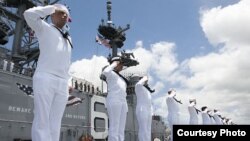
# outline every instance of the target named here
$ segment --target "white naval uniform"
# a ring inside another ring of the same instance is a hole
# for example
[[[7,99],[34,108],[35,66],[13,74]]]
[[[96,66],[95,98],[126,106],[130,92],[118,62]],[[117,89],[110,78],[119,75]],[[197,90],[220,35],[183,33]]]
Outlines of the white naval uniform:
[[[203,112],[202,110],[202,124],[205,125],[210,125],[211,123],[210,117],[209,116],[207,112],[207,110],[206,108]]]
[[[35,73],[33,77],[34,101],[34,117],[32,127],[32,141],[59,141],[60,135],[61,120],[64,112],[67,101],[68,95],[68,83],[69,75],[68,71],[70,66],[71,52],[71,47],[69,43],[53,25],[47,23],[41,19],[55,12],[55,7],[50,5],[49,6],[41,7],[40,6],[28,9],[24,13],[24,17],[28,25],[34,30],[39,42],[40,53],[37,66]]]
[[[4,58],[3,63],[3,70],[5,70],[6,72],[8,63]]]
[[[233,121],[230,119],[229,119],[227,123],[229,125],[234,125]]]
[[[214,119],[216,124],[219,125],[223,125],[223,123],[221,117],[220,118],[218,112],[215,112],[214,115]]]
[[[191,102],[189,106],[188,105],[188,109],[190,117],[189,116],[190,120],[189,118],[189,124],[193,125],[197,125],[198,123],[198,113],[195,107],[195,102]]]
[[[210,120],[210,124],[216,124],[213,114],[210,112],[208,113]]]
[[[10,62],[10,72],[13,72],[14,66],[14,64],[11,60]]]
[[[227,125],[227,122],[225,117],[222,121],[223,123],[223,125]]]
[[[180,117],[179,108],[179,104],[174,98],[175,95],[171,94],[169,96],[168,94],[166,101],[168,109],[168,122],[171,129],[171,141],[173,141],[173,125],[179,124],[179,115]]]
[[[116,62],[113,62],[112,64],[107,67],[103,70],[102,74],[106,76],[106,80],[108,88],[108,94],[106,99],[106,103],[109,120],[109,124],[108,141],[124,141],[124,136],[125,130],[126,120],[128,109],[126,98],[127,93],[126,92],[127,85],[124,79],[117,74],[117,73],[113,71],[116,66],[117,66]]]
[[[142,85],[144,85],[147,78],[144,76],[141,80],[136,83],[135,87],[135,91],[137,99],[136,112],[137,119],[139,127],[139,131],[138,135],[139,141],[151,141],[151,132],[152,114],[152,109],[151,98],[151,94],[148,89],[147,89]]]

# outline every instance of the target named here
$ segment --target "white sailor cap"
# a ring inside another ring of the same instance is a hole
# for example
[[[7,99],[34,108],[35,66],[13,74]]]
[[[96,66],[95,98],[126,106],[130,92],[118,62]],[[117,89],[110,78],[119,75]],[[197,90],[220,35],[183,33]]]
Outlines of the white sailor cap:
[[[114,57],[110,60],[113,61],[119,61],[121,58],[118,56]]]
[[[62,11],[66,13],[68,16],[68,22],[71,22],[70,14],[69,10],[66,6],[62,4],[57,3],[52,6],[56,7],[56,10]]]
[[[116,56],[112,58],[111,58],[109,62],[110,62],[110,64],[115,61],[121,61],[121,57],[120,56]]]
[[[216,109],[214,109],[214,114],[221,115],[221,113]]]
[[[202,112],[203,111],[207,110],[208,107],[206,106],[202,106],[204,107],[201,107]]]
[[[175,89],[171,88],[170,88],[168,92],[168,94],[170,94],[174,92],[175,93],[176,93]]]
[[[196,104],[196,99],[194,98],[189,98],[189,102],[192,103],[190,102],[195,102]]]
[[[168,92],[168,95],[171,97],[176,96],[176,92],[175,89],[171,88]]]

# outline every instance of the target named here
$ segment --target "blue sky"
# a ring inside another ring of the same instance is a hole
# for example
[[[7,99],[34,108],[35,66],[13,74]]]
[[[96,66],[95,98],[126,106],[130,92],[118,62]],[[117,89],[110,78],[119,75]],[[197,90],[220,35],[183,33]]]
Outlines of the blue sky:
[[[145,47],[149,47],[152,44],[159,41],[166,41],[175,42],[177,45],[176,51],[178,52],[178,59],[182,60],[189,57],[202,53],[205,53],[212,50],[205,37],[201,27],[199,24],[199,10],[202,8],[208,8],[221,5],[224,6],[235,2],[239,0],[153,0],[124,0],[116,1],[112,0],[112,19],[115,25],[125,27],[127,23],[132,27],[126,32],[127,38],[123,49],[129,49],[134,48],[135,44],[138,40],[143,40]],[[77,60],[83,58],[90,58],[95,54],[107,56],[108,53],[106,48],[97,45],[94,41],[98,26],[101,22],[101,19],[107,19],[106,6],[106,0],[62,0],[61,2],[66,4],[70,7],[73,21],[70,25],[75,48],[73,52],[73,60]]]

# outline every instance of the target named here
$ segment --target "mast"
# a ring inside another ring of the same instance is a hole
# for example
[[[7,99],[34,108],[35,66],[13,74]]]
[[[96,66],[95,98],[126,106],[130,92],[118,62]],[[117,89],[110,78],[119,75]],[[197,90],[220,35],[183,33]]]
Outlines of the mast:
[[[20,50],[22,39],[24,26],[25,22],[23,18],[19,18],[16,22],[14,34],[15,32],[15,34],[12,46],[12,58],[13,60],[20,59],[21,55],[20,57]],[[27,5],[24,3],[19,3],[21,4],[17,5],[18,10],[17,11],[17,15],[20,17],[22,17],[22,13],[26,10]]]
[[[114,57],[118,56],[118,49],[122,48],[124,44],[123,42],[126,40],[125,31],[126,31],[131,28],[130,27],[129,23],[125,28],[119,27],[121,26],[116,27],[111,18],[112,3],[111,0],[107,0],[107,7],[106,5],[107,11],[107,22],[105,23],[103,19],[102,22],[99,26],[98,30],[99,34],[103,36],[105,39],[109,40],[109,44],[112,49],[112,56],[111,54],[108,58],[109,61],[112,57]],[[124,51],[125,52],[121,52],[121,56],[123,64],[128,67],[133,66],[135,66],[139,64],[139,62],[131,58],[131,56],[134,57],[133,54],[134,53],[127,53]]]

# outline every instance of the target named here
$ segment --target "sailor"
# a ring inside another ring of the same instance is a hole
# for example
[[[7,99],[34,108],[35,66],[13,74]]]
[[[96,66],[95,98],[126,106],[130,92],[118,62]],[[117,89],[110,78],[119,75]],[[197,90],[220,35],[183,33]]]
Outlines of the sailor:
[[[179,124],[179,104],[182,104],[181,100],[176,99],[176,91],[174,89],[170,89],[168,92],[168,96],[167,97],[166,102],[168,109],[168,117],[167,115],[169,125],[171,130],[171,141],[173,140],[173,125]]]
[[[14,64],[11,60],[10,62],[10,72],[13,72],[14,66]]]
[[[76,79],[75,84],[75,88],[77,91],[78,87],[78,83]]]
[[[230,117],[229,119],[228,117],[227,124],[230,125],[235,125],[235,124]]]
[[[223,125],[227,125],[227,119],[224,115],[222,118]]]
[[[87,85],[88,84],[84,83],[84,92],[87,92]]]
[[[90,84],[88,84],[87,88],[87,92],[90,93]]]
[[[216,109],[214,109],[214,115],[215,123],[218,125],[223,125],[223,124],[220,112]]]
[[[216,124],[214,117],[214,115],[212,111],[213,110],[208,110],[208,114],[210,119],[210,124]]]
[[[5,70],[6,72],[7,68],[8,60],[7,62],[5,58],[3,61],[3,70]]]
[[[80,82],[79,87],[80,90],[78,91],[82,92],[83,90],[83,84],[84,83]]]
[[[68,81],[70,77],[69,73],[68,73],[71,61],[71,50],[72,48],[69,35],[63,34],[63,29],[66,24],[69,20],[69,11],[64,5],[60,4],[53,4],[55,5],[40,6],[34,7],[29,9],[24,12],[24,17],[28,25],[34,30],[39,42],[40,53],[37,66],[35,73],[33,77],[34,101],[34,117],[32,125],[32,141],[59,141],[60,133],[61,122],[64,111],[67,103],[69,87],[68,86]],[[44,19],[50,15],[51,17],[52,24],[47,23]]]
[[[210,125],[211,123],[211,122],[210,118],[208,114],[208,110],[207,106],[203,106],[202,108],[201,106],[202,120],[202,124],[205,125]]]
[[[126,120],[128,109],[126,98],[127,95],[126,90],[128,82],[126,78],[125,78],[119,73],[123,68],[123,64],[120,57],[116,56],[116,57],[111,58],[110,65],[104,67],[103,69],[102,76],[104,76],[103,81],[104,79],[107,83],[108,89],[108,94],[106,100],[106,104],[109,120],[109,122],[108,141],[124,141],[124,134],[125,130]]]
[[[189,103],[190,103],[188,107],[188,109],[190,117],[189,116],[190,120],[189,118],[189,124],[193,125],[197,125],[198,123],[198,117],[200,110],[199,110],[195,107],[196,105],[196,99],[189,99]]]
[[[135,93],[137,98],[136,113],[139,128],[139,132],[138,135],[139,141],[151,141],[151,129],[152,115],[153,109],[152,111],[151,95],[154,91],[148,85],[148,77],[146,76],[144,76],[139,78],[140,80],[136,83],[135,88]]]

